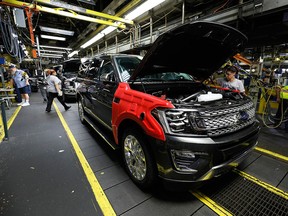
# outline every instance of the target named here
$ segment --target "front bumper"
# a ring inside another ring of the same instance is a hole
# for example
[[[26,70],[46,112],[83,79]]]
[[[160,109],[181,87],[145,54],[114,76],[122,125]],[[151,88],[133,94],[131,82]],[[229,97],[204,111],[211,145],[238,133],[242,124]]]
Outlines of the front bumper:
[[[195,183],[211,179],[229,171],[233,168],[238,166],[242,161],[246,159],[253,150],[257,144],[258,137],[260,128],[258,123],[256,123],[251,126],[236,133],[218,138],[211,138],[202,136],[188,137],[166,135],[166,142],[155,141],[154,150],[154,155],[156,159],[159,176],[161,179],[167,182],[172,182]],[[183,151],[196,154],[195,158],[186,160],[185,157],[172,156],[175,151],[179,152]]]

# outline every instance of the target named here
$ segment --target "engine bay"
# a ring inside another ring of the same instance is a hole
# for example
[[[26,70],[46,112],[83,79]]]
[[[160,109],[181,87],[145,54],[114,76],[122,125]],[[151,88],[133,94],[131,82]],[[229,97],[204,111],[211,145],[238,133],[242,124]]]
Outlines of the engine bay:
[[[207,85],[203,85],[199,86],[198,83],[195,87],[191,83],[188,85],[174,86],[170,86],[166,88],[162,88],[161,90],[154,91],[149,94],[166,100],[171,102],[175,107],[182,108],[204,107],[213,104],[213,106],[223,106],[223,102],[229,105],[234,105],[232,104],[238,105],[243,103],[243,98],[246,102],[245,97],[247,100],[247,96],[239,92],[227,89],[224,89],[216,87],[211,87]]]

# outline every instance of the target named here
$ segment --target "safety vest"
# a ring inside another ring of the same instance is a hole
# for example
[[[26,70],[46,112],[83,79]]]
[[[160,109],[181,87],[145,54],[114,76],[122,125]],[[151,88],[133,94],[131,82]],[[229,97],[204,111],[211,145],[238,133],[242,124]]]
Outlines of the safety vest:
[[[282,86],[280,93],[280,98],[285,99],[287,99],[288,101],[288,85],[283,87]]]

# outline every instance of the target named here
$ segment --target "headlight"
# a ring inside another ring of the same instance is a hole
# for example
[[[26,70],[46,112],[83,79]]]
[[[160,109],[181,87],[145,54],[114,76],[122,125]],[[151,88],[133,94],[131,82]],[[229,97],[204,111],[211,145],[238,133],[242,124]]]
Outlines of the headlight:
[[[154,109],[151,113],[159,122],[163,127],[165,132],[166,133],[173,134],[180,134],[178,133],[189,134],[191,135],[195,133],[194,132],[189,121],[189,120],[188,116],[195,112],[193,111],[195,110],[188,110],[190,111],[185,110],[175,109],[162,109],[156,108],[158,109]]]

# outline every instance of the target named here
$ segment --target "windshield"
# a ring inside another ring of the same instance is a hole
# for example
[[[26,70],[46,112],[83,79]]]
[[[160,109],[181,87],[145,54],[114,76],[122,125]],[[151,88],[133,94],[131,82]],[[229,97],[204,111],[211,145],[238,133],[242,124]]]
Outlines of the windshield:
[[[162,72],[160,73],[150,74],[137,79],[135,80],[140,81],[181,81],[194,81],[194,77],[189,74],[180,72]]]
[[[117,63],[118,69],[120,73],[122,80],[123,81],[127,81],[138,66],[140,63],[142,59],[140,56],[132,56],[134,57],[128,56],[130,57],[124,56],[126,57],[117,57],[115,58]]]
[[[140,56],[120,56],[122,57],[117,57],[115,58],[117,63],[118,69],[120,73],[122,81],[124,81],[124,82],[128,81],[132,74],[138,66],[140,63],[142,59]],[[170,72],[172,71],[166,72],[160,72],[160,71],[153,74],[146,75],[141,77],[135,80],[140,81],[195,81],[195,79],[190,74],[179,72]]]

